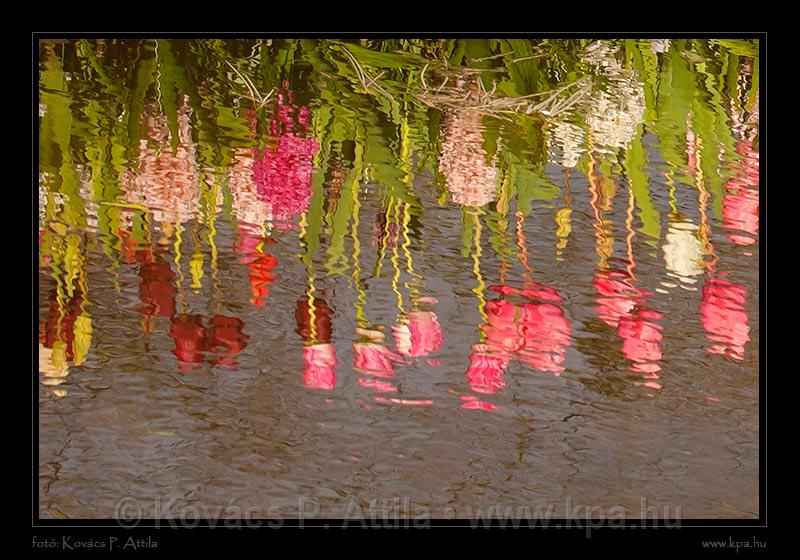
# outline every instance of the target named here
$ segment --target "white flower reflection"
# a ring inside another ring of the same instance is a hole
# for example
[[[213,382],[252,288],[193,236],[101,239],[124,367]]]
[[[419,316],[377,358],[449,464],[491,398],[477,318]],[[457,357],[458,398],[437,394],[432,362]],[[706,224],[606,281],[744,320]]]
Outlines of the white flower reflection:
[[[555,121],[548,124],[548,128],[549,134],[547,139],[550,158],[549,161],[567,168],[575,168],[581,156],[586,153],[585,140],[585,133],[580,127],[572,123]]]
[[[140,143],[139,164],[138,172],[133,175],[127,174],[122,178],[126,201],[150,208],[156,221],[163,223],[180,224],[188,221],[195,217],[199,210],[200,193],[199,184],[200,179],[195,157],[196,148],[192,138],[189,119],[191,110],[186,103],[185,96],[181,95],[177,118],[178,122],[178,145],[174,154],[171,145],[171,139],[167,117],[163,115],[146,117],[147,138],[143,138]]]
[[[627,149],[636,134],[637,128],[643,119],[645,107],[644,87],[633,72],[624,69],[616,57],[616,50],[604,42],[595,42],[586,49],[583,61],[593,66],[598,74],[608,79],[608,87],[604,90],[598,89],[587,97],[586,122],[591,132],[594,145],[601,151],[610,152],[620,148]]]
[[[703,274],[703,251],[702,244],[699,238],[699,227],[691,222],[674,222],[669,224],[663,247],[667,275],[677,280],[684,288],[691,289],[691,285],[697,283],[697,277]],[[666,287],[673,287],[672,283],[667,282]]]
[[[494,156],[489,162],[483,143],[483,126],[480,121],[480,114],[473,111],[463,110],[450,113],[444,119],[444,137],[441,157],[439,161],[439,169],[446,179],[448,189],[451,193],[454,202],[464,206],[481,207],[494,200],[498,183],[498,174]]]

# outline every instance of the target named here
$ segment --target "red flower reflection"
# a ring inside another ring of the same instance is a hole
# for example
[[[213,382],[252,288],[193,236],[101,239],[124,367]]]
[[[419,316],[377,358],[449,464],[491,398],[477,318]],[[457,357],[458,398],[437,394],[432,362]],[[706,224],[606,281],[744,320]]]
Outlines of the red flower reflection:
[[[246,348],[248,338],[243,332],[243,322],[238,318],[221,315],[212,315],[208,328],[204,326],[202,316],[195,314],[181,314],[172,319],[170,335],[176,345],[172,353],[179,359],[179,366],[182,371],[189,371],[197,368],[203,362],[225,366],[229,369],[235,369],[237,365],[236,356]]]
[[[172,317],[175,313],[175,298],[176,290],[172,282],[174,275],[169,264],[158,255],[154,255],[147,251],[141,251],[136,254],[141,263],[139,274],[141,279],[140,288],[140,297],[141,301],[140,312],[148,317]],[[147,327],[147,332],[151,332],[150,322],[144,322]]]
[[[170,335],[176,345],[172,353],[179,359],[179,366],[182,371],[187,371],[195,368],[204,361],[203,351],[206,345],[206,330],[202,322],[202,316],[182,314],[172,320]]]
[[[252,305],[263,306],[269,294],[269,287],[276,278],[273,270],[277,265],[277,258],[263,251],[263,246],[274,241],[266,237],[252,233],[252,232],[244,228],[239,231],[235,248],[236,252],[240,255],[239,263],[246,264],[249,270],[248,275],[251,288],[251,297],[249,301]]]
[[[58,291],[54,288],[50,291],[48,297],[48,313],[44,323],[39,324],[39,340],[45,348],[52,349],[58,341],[64,342],[65,356],[68,361],[72,361],[74,357],[73,348],[76,322],[81,313],[84,300],[80,289],[76,287],[74,293],[65,303],[59,304]]]
[[[747,293],[746,287],[717,278],[710,278],[703,287],[702,294],[702,302],[700,308],[702,322],[708,338],[714,343],[707,351],[713,354],[721,354],[737,361],[743,361],[745,346],[749,339],[748,317],[744,308]]]
[[[236,356],[247,347],[247,337],[243,332],[244,323],[239,318],[216,315],[211,318],[207,334],[207,350],[217,355],[210,359],[210,363],[223,365],[234,370],[237,364]]]

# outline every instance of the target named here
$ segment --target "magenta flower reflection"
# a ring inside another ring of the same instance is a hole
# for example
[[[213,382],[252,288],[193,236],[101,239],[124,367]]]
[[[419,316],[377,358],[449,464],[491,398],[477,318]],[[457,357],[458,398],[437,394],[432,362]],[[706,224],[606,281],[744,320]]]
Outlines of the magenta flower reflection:
[[[744,306],[746,302],[746,290],[743,286],[717,278],[710,278],[702,289],[702,302],[700,308],[702,322],[707,336],[714,344],[707,349],[709,353],[723,355],[737,361],[743,361],[745,346],[749,340],[749,333],[748,318]]]
[[[309,111],[307,107],[294,107],[292,92],[280,92],[277,97],[276,113],[271,123],[271,133],[274,138],[274,144],[262,150],[253,150],[253,177],[260,197],[270,205],[273,217],[278,223],[290,221],[293,217],[307,210],[311,195],[311,181],[313,170],[313,158],[319,149],[319,145],[315,139],[303,137],[308,125]],[[299,130],[295,132],[295,120]]]

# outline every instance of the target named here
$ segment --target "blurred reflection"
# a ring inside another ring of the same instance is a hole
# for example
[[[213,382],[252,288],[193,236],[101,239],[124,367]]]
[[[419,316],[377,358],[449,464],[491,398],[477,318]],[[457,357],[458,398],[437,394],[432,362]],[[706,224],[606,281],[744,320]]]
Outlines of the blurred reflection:
[[[175,344],[173,354],[178,358],[180,371],[191,371],[198,368],[204,360],[204,352],[207,342],[207,332],[200,315],[192,314],[179,314],[172,320],[169,333]]]
[[[649,41],[650,45],[650,50],[654,53],[665,53],[669,51],[670,45],[670,39],[652,39]]]
[[[582,128],[575,124],[563,121],[555,120],[549,123],[548,128],[549,133],[547,138],[549,151],[549,161],[569,169],[575,168],[581,157],[586,152],[585,141],[585,134]]]
[[[414,271],[412,250],[410,250],[409,225],[411,219],[409,203],[401,203],[396,206],[399,215],[398,240],[394,244],[387,238],[387,244],[392,246],[392,264],[395,271],[393,278],[393,287],[397,295],[398,320],[392,328],[396,349],[399,354],[406,357],[421,357],[438,352],[443,342],[442,330],[436,313],[424,307],[437,303],[435,299],[420,295],[425,284],[424,278]],[[398,284],[400,271],[398,250],[402,250],[405,262],[405,271],[412,280],[405,285],[410,288],[412,309],[406,312]]]
[[[204,362],[214,365],[220,365],[230,370],[235,370],[238,364],[236,356],[247,347],[248,336],[243,333],[243,323],[239,318],[222,315],[212,315],[207,328],[204,324],[204,318],[198,314],[187,314],[181,313],[172,319],[169,333],[175,344],[173,352],[179,361],[179,368],[183,371],[191,371],[197,369]]]
[[[250,231],[245,227],[241,227],[237,233],[235,244],[235,250],[240,255],[239,263],[247,265],[248,271],[248,277],[251,289],[251,296],[249,300],[251,304],[259,307],[264,306],[269,293],[269,287],[275,281],[276,276],[273,272],[278,263],[275,257],[264,251],[264,246],[275,242],[268,238]]]
[[[51,289],[48,296],[48,312],[44,321],[39,324],[39,372],[44,376],[43,385],[56,387],[64,382],[69,372],[70,365],[80,366],[86,359],[91,343],[91,321],[85,310],[85,301],[81,289],[76,287],[72,295],[60,294],[58,288]],[[52,392],[56,396],[66,396],[64,389]]]
[[[167,253],[165,246],[154,246],[149,240],[149,229],[145,220],[145,232],[139,236],[130,229],[119,230],[123,262],[138,265],[140,306],[138,310],[143,315],[142,330],[151,335],[155,329],[155,318],[161,317],[170,319],[169,335],[174,343],[173,353],[177,360],[180,371],[194,371],[206,362],[215,365],[220,365],[233,370],[237,365],[236,356],[247,347],[247,337],[243,332],[243,323],[239,318],[216,314],[211,316],[207,328],[202,315],[183,312],[178,312],[177,301],[179,293],[175,283],[177,276],[166,259]],[[167,227],[165,234],[171,233],[171,228]],[[137,235],[141,241],[136,241]]]
[[[697,282],[696,278],[704,273],[703,251],[702,244],[699,238],[699,227],[688,221],[677,221],[669,223],[663,247],[664,257],[666,264],[667,276],[674,278],[685,287],[690,287]]]
[[[417,357],[426,356],[439,350],[443,340],[441,328],[436,314],[431,311],[409,311],[392,329],[398,354],[408,357]]]
[[[239,228],[254,232],[268,232],[273,218],[271,205],[260,197],[254,178],[254,166],[253,149],[237,148],[234,152],[234,164],[228,168],[228,186],[232,195],[232,210]]]
[[[175,299],[177,290],[173,283],[175,276],[169,263],[164,259],[163,250],[157,251],[138,245],[129,231],[123,230],[119,232],[122,239],[122,250],[123,260],[129,264],[138,264],[138,273],[141,280],[139,287],[140,305],[139,312],[145,316],[141,326],[146,333],[153,333],[152,318],[157,317],[163,317],[172,318],[176,312],[176,306]]]
[[[530,365],[532,369],[560,375],[564,370],[565,351],[572,341],[570,324],[559,304],[564,300],[556,290],[531,280],[532,269],[528,261],[528,250],[523,228],[524,217],[518,212],[516,230],[518,251],[517,255],[524,269],[524,288],[517,288],[503,284],[488,287],[490,291],[501,294],[501,298],[490,300],[481,308],[485,319],[481,329],[481,342],[473,346],[466,375],[470,389],[477,394],[496,394],[505,386],[504,375],[511,361],[517,360]],[[477,396],[463,396],[462,408],[471,409],[496,410],[495,405],[481,401]],[[476,248],[480,243],[480,228],[476,228]],[[480,286],[482,282],[479,271],[475,272]]]
[[[385,341],[386,337],[381,326],[372,324],[367,317],[364,308],[367,301],[360,277],[360,243],[358,239],[358,222],[357,217],[351,233],[354,244],[354,278],[356,283],[357,297],[355,303],[358,325],[355,332],[360,338],[353,343],[354,361],[354,370],[362,375],[357,379],[360,386],[371,389],[377,393],[394,393],[398,390],[394,382],[395,375],[394,364],[403,362],[403,357],[386,346]],[[375,277],[379,276],[382,263],[388,248],[396,247],[397,224],[386,221],[386,226],[378,234],[378,256],[375,267]],[[357,216],[358,204],[354,210],[354,217]],[[392,207],[396,204],[396,200],[391,200]],[[384,213],[384,220],[388,219]]]
[[[757,244],[759,200],[759,153],[754,147],[754,141],[758,133],[758,92],[756,92],[756,102],[748,116],[738,110],[732,101],[730,107],[734,133],[739,140],[735,149],[741,157],[731,163],[735,170],[734,177],[724,185],[726,192],[723,202],[723,228],[749,234],[729,233],[727,239],[737,246],[748,246]],[[707,337],[713,344],[706,349],[709,353],[722,355],[739,362],[744,361],[746,344],[750,341],[750,329],[748,316],[746,312],[747,287],[718,276],[726,276],[725,271],[714,275],[714,262],[709,269],[710,274],[703,287],[700,308],[701,320]],[[701,213],[705,212],[705,201],[701,199]]]
[[[629,192],[625,226],[627,231],[627,267],[623,269],[609,267],[609,260],[614,241],[603,217],[603,208],[611,208],[612,198],[602,192],[600,188],[600,179],[595,172],[595,160],[590,153],[589,189],[591,194],[590,204],[595,215],[596,248],[600,261],[592,282],[596,295],[596,313],[605,324],[615,329],[623,342],[622,353],[629,362],[631,371],[642,373],[649,381],[635,383],[658,390],[662,385],[652,379],[658,379],[657,373],[662,369],[658,362],[662,357],[660,345],[663,338],[661,325],[655,322],[662,318],[661,314],[647,307],[646,298],[653,294],[635,286],[636,277],[633,272],[635,265],[632,241],[635,234],[632,227],[634,200],[632,191]]]
[[[390,349],[385,344],[385,334],[376,328],[359,328],[355,331],[360,335],[360,341],[353,343],[354,361],[354,370],[363,375],[358,380],[359,385],[373,390],[379,393],[397,392],[397,388],[394,382],[395,374],[394,365],[403,361],[401,356]]]

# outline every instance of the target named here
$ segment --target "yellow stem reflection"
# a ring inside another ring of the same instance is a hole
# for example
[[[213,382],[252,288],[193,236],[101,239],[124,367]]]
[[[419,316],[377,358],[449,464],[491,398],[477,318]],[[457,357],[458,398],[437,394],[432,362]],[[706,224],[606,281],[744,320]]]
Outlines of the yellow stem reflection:
[[[696,141],[696,157],[697,161],[696,165],[695,180],[696,186],[698,190],[698,204],[701,218],[700,220],[699,235],[705,249],[712,258],[704,264],[709,274],[713,274],[716,264],[719,259],[710,240],[710,226],[707,213],[708,203],[710,195],[705,185],[704,176],[702,169],[702,140],[698,134]]]
[[[565,168],[565,195],[564,202],[565,206],[556,212],[555,219],[557,225],[556,234],[558,241],[556,247],[556,257],[559,261],[563,260],[562,253],[567,246],[572,231],[571,216],[572,212],[571,205],[570,182],[571,172],[571,168]]]
[[[315,282],[315,276],[312,258],[302,259],[302,255],[298,255],[305,263],[307,271],[307,288],[305,292],[308,306],[310,335],[309,338],[312,344],[317,342],[317,328],[315,298],[314,295],[316,291]],[[299,225],[300,230],[299,239],[306,239],[308,225],[307,218],[307,212],[302,212],[300,216]]]
[[[635,280],[634,268],[636,268],[633,251],[633,241],[635,234],[633,227],[634,213],[634,196],[632,187],[629,181],[628,194],[628,203],[626,213],[625,225],[627,233],[626,238],[627,262],[627,271],[630,279]]]
[[[402,294],[399,288],[399,283],[401,271],[399,265],[399,249],[398,244],[395,239],[392,245],[392,252],[390,260],[394,272],[391,283],[393,292],[395,293],[397,300],[397,306],[400,314],[404,313],[404,302]],[[399,223],[399,211],[402,203],[398,203],[394,205],[394,211],[390,221],[395,225]]]
[[[474,209],[470,214],[474,233],[473,238],[473,250],[472,255],[473,265],[472,269],[477,282],[476,286],[472,291],[478,299],[479,303],[478,311],[482,318],[482,323],[487,323],[489,319],[485,310],[486,304],[486,300],[484,295],[485,283],[480,268],[480,259],[482,255],[481,235],[482,231],[482,226],[479,216],[484,213],[479,209]],[[483,329],[480,329],[482,343],[484,340],[485,334]]]
[[[589,145],[588,153],[589,161],[589,170],[587,174],[588,186],[591,195],[590,202],[595,218],[595,222],[593,226],[595,230],[596,246],[596,251],[599,257],[598,265],[600,269],[606,269],[608,260],[612,254],[613,244],[613,239],[606,230],[600,205],[600,201],[599,178],[595,171],[596,162],[594,158],[593,147]]]

